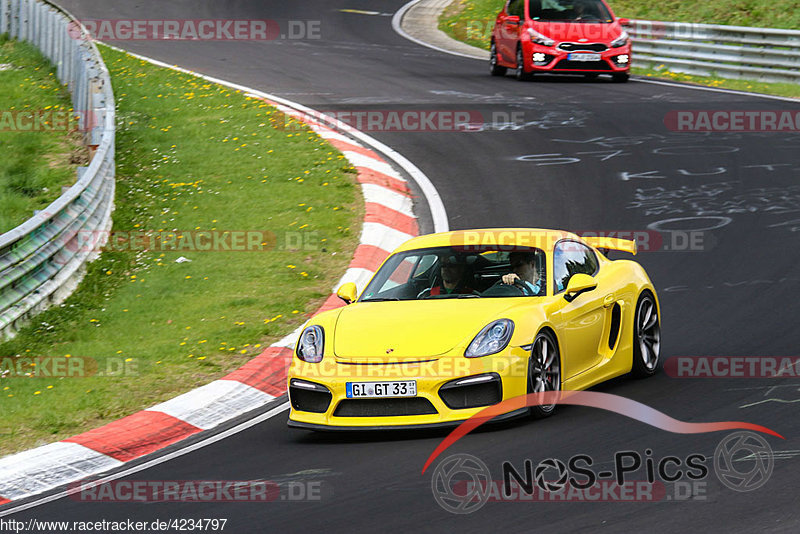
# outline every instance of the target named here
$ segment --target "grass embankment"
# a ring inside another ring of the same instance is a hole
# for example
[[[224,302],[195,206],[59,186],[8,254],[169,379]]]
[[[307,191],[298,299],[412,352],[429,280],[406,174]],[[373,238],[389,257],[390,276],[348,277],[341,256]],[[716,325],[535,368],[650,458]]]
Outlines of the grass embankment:
[[[354,180],[354,170],[340,153],[304,126],[285,127],[284,116],[261,101],[192,76],[150,65],[125,54],[105,48],[101,50],[110,69],[118,107],[116,208],[113,227],[119,232],[140,231],[192,236],[190,232],[263,231],[276,235],[276,244],[267,251],[128,250],[107,251],[90,266],[82,286],[61,306],[46,312],[0,348],[5,378],[0,379],[0,455],[60,439],[99,426],[222,376],[258,354],[265,346],[291,331],[319,306],[346,268],[356,244],[363,208]],[[53,357],[82,362],[84,376],[34,377],[36,368],[27,364],[37,357]]]
[[[617,16],[635,19],[734,25],[791,29],[800,29],[800,13],[794,0],[720,0],[712,2],[686,2],[678,0],[645,1],[637,0],[615,0],[610,3]],[[452,37],[468,44],[488,50],[490,46],[491,29],[497,14],[504,4],[504,0],[455,0],[443,13],[439,21],[439,28]],[[729,89],[800,98],[800,85],[788,83],[771,83],[698,76],[672,72],[663,67],[652,69],[633,66],[633,73],[650,77]]]
[[[43,209],[61,195],[61,187],[73,184],[76,177],[76,167],[88,161],[88,153],[81,143],[80,134],[65,127],[58,127],[47,117],[51,114],[64,117],[72,114],[69,93],[59,83],[51,66],[35,47],[0,36],[0,234],[12,229],[32,216],[35,210]],[[35,126],[32,119],[36,117],[48,121]]]

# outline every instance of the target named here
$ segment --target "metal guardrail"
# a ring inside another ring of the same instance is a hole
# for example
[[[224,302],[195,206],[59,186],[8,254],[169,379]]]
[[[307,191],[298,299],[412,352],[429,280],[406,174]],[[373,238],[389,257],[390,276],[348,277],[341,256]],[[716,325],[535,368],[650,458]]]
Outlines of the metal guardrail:
[[[645,64],[651,67],[663,65],[676,72],[706,76],[718,75],[722,77],[746,79],[769,82],[800,83],[800,31],[790,30],[719,25],[632,20],[627,28],[633,39],[634,44],[633,51],[635,64]]]
[[[11,336],[29,318],[50,306],[61,302],[75,289],[85,273],[85,264],[98,255],[77,242],[83,232],[90,232],[94,235],[108,235],[105,231],[110,229],[115,187],[115,104],[109,73],[96,47],[81,24],[67,12],[50,3],[39,0],[0,0],[0,33],[35,45],[56,66],[58,79],[69,87],[74,110],[80,112],[79,125],[92,154],[90,165],[78,169],[76,183],[45,209],[37,213],[24,223],[0,236],[0,339]]]

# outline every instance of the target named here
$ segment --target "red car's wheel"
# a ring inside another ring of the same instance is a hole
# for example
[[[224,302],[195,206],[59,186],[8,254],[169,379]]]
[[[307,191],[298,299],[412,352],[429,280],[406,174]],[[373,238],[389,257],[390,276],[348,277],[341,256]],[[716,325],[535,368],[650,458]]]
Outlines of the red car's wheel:
[[[493,76],[503,76],[507,73],[507,68],[499,65],[498,63],[497,54],[496,44],[493,42],[491,46],[490,57],[490,74]]]
[[[533,75],[529,72],[525,70],[524,59],[522,48],[521,44],[517,49],[516,62],[517,64],[515,74],[517,80],[522,81],[527,81],[532,79]]]

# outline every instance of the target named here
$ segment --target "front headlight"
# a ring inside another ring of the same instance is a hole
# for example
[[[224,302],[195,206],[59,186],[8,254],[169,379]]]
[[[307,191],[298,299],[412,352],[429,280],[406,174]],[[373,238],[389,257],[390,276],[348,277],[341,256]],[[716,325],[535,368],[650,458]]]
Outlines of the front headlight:
[[[304,329],[299,338],[297,348],[297,356],[302,360],[309,363],[317,363],[321,361],[323,357],[324,347],[324,332],[322,327],[315,325]]]
[[[514,322],[508,319],[501,319],[491,323],[482,329],[478,335],[473,340],[465,351],[465,356],[469,358],[473,358],[486,356],[500,352],[508,345],[512,336],[514,329]]]
[[[622,34],[616,39],[611,43],[611,47],[618,48],[626,45],[629,39],[629,35],[627,31],[623,30]]]
[[[531,28],[530,27],[527,31],[533,42],[544,46],[551,47],[555,44],[555,41],[536,31]]]

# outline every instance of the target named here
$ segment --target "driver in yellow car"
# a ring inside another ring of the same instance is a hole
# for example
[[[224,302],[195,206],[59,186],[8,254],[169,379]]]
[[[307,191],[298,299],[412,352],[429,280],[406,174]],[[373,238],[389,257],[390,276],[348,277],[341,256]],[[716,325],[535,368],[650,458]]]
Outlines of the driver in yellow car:
[[[439,258],[439,262],[441,271],[442,285],[431,288],[428,294],[432,296],[436,296],[446,294],[469,294],[474,293],[474,290],[468,286],[468,281],[466,276],[467,268],[465,258],[458,255],[444,255]]]

